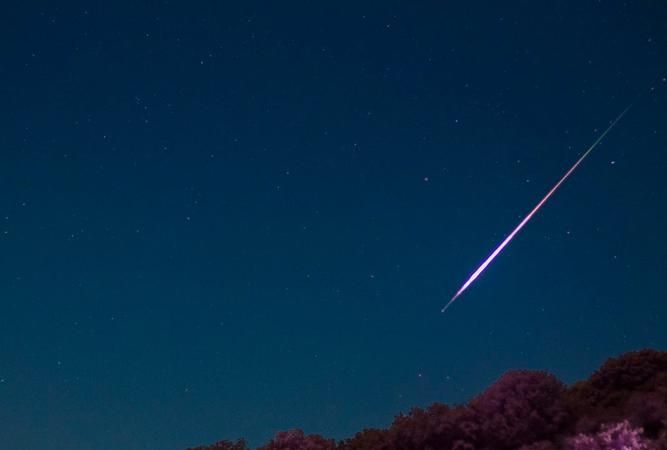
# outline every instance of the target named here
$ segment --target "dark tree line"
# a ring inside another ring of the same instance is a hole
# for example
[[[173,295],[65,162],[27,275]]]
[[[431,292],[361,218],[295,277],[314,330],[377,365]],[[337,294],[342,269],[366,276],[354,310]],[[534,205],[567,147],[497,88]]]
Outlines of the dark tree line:
[[[415,408],[408,413],[397,416],[387,429],[364,429],[350,438],[338,442],[315,435],[307,435],[299,429],[279,433],[259,450],[533,450],[667,450],[667,352],[644,350],[627,353],[609,360],[586,380],[567,387],[554,376],[546,372],[521,370],[508,372],[486,390],[466,404],[451,407],[441,403],[435,403],[425,409]],[[189,450],[248,450],[246,443],[241,440],[236,442],[222,441],[210,446],[197,447]]]

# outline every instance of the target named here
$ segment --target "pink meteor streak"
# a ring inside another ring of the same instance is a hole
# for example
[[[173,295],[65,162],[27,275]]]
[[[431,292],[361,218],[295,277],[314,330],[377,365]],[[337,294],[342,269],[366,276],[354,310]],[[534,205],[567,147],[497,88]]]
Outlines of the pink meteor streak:
[[[509,243],[514,237],[535,214],[555,192],[561,185],[574,171],[580,164],[601,141],[607,134],[626,113],[630,109],[632,105],[628,105],[609,126],[563,176],[549,192],[544,197],[517,226],[487,258],[475,271],[450,300],[440,311],[444,313],[455,300],[473,283],[496,257]]]

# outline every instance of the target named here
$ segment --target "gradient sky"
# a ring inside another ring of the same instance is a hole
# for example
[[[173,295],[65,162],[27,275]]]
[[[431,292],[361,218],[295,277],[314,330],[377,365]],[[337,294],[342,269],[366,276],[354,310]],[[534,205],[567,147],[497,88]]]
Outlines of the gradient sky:
[[[660,1],[464,2],[388,1],[368,2],[76,2],[13,2],[0,16],[0,441],[5,448],[26,450],[176,450],[225,438],[245,437],[255,447],[277,431],[295,427],[340,439],[364,427],[388,425],[396,413],[437,401],[464,402],[510,368],[547,369],[568,383],[586,377],[607,357],[642,347],[667,348],[667,207],[667,81],[650,82],[667,69],[667,5]],[[477,265],[536,203],[619,112],[640,92],[647,93],[471,288],[443,316],[439,310]]]

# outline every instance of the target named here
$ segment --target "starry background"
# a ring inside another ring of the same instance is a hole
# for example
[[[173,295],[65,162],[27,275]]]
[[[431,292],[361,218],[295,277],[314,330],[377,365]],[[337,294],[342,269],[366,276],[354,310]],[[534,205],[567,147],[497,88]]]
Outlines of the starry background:
[[[444,2],[74,2],[14,3],[0,17],[0,437],[3,447],[27,450],[167,450],[243,436],[256,447],[277,431],[294,427],[340,439],[366,427],[388,425],[395,414],[436,401],[464,402],[510,368],[547,369],[568,383],[586,377],[607,357],[642,347],[667,348],[666,255],[667,84],[661,79],[667,59],[667,6],[660,1],[469,2],[458,6]],[[438,311],[485,256],[506,235],[619,112],[641,92],[645,92],[628,115],[476,283],[444,316]]]

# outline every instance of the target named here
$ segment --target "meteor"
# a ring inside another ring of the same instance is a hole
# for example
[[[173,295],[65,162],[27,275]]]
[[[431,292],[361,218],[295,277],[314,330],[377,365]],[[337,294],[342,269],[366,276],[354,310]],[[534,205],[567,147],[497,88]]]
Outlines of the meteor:
[[[474,272],[441,310],[444,313],[454,302],[481,274],[509,243],[515,236],[537,212],[565,181],[591,152],[603,139],[628,111],[633,104],[629,104],[611,123],[608,127],[593,143],[555,185],[539,202],[514,229],[495,249]]]

